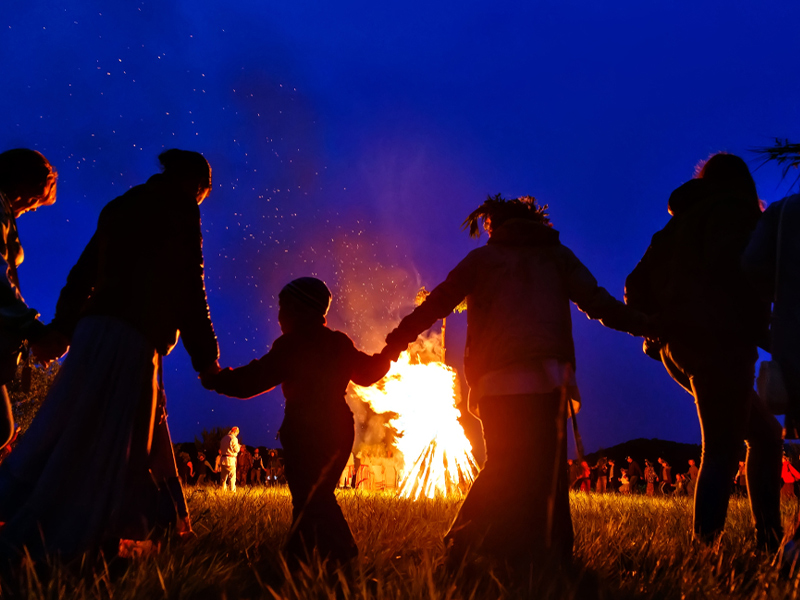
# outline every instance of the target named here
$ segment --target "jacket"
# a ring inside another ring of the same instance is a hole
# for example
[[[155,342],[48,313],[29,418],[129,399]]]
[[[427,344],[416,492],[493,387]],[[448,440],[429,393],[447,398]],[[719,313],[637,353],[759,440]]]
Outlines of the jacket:
[[[80,317],[91,315],[113,316],[127,322],[143,334],[161,355],[167,355],[176,344],[180,334],[195,370],[200,371],[217,360],[219,353],[206,299],[199,208],[195,198],[180,191],[165,177],[159,174],[110,202],[101,212],[96,231],[69,275],[58,301],[53,326],[69,338]]]
[[[644,256],[626,280],[625,299],[629,305],[649,315],[659,314],[671,325],[665,342],[670,335],[681,336],[687,333],[702,333],[750,344],[765,343],[769,314],[769,305],[760,299],[745,276],[740,264],[742,253],[761,215],[760,210],[751,199],[720,188],[703,179],[693,179],[675,190],[668,201],[672,217],[665,227],[654,235]]]
[[[600,320],[608,327],[638,335],[647,333],[649,325],[646,317],[617,300],[598,284],[590,272],[568,248],[560,243],[558,231],[531,220],[513,219],[504,223],[494,231],[487,244],[469,253],[412,313],[407,316],[387,338],[387,342],[409,343],[439,319],[447,316],[466,297],[468,326],[464,362],[466,380],[472,389],[485,374],[512,366],[525,367],[537,361],[554,359],[576,365],[570,308],[570,301],[591,318]]]
[[[281,430],[282,439],[288,430],[296,431],[313,424],[322,427],[342,419],[353,419],[344,397],[350,381],[363,386],[369,386],[382,378],[388,371],[391,362],[379,354],[370,356],[358,350],[346,334],[329,329],[320,323],[296,329],[277,338],[267,354],[241,367],[221,371],[216,377],[213,389],[224,395],[240,398],[248,398],[263,393],[281,384],[286,403],[285,417]]]

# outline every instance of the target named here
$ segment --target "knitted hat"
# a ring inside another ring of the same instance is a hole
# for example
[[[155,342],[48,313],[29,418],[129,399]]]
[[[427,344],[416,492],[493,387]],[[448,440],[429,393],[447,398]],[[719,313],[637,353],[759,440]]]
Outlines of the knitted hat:
[[[279,301],[285,301],[290,300],[300,303],[314,312],[322,315],[326,315],[331,303],[332,295],[326,284],[317,278],[309,277],[302,277],[292,281],[283,288],[279,295]]]

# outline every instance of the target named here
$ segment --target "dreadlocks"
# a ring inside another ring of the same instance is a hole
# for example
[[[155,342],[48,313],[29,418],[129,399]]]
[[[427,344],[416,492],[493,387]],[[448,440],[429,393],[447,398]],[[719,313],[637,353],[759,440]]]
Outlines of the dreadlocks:
[[[548,205],[539,206],[535,198],[531,196],[524,196],[513,199],[504,199],[500,193],[494,196],[489,195],[485,201],[468,216],[462,224],[462,229],[469,229],[470,236],[477,239],[480,235],[479,223],[482,219],[484,228],[489,224],[495,229],[509,219],[520,219],[531,220],[548,226],[552,225],[547,213]]]

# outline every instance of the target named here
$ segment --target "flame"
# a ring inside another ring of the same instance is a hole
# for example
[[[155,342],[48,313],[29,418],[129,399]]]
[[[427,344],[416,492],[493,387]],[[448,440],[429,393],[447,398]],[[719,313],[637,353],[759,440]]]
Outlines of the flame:
[[[471,446],[458,420],[461,415],[456,406],[456,372],[442,362],[412,363],[409,352],[403,352],[383,380],[369,387],[354,386],[353,392],[380,414],[395,413],[388,423],[398,432],[394,445],[402,455],[404,476],[399,488],[399,496],[416,499],[467,491],[478,470]]]

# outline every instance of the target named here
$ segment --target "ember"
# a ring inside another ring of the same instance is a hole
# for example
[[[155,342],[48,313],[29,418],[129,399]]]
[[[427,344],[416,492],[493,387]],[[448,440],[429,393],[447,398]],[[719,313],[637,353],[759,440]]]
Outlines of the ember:
[[[399,496],[414,499],[466,492],[474,479],[478,469],[470,444],[458,419],[461,415],[456,406],[456,372],[441,362],[413,362],[410,352],[403,352],[384,379],[369,388],[354,386],[353,392],[380,414],[393,413],[397,415],[389,420],[389,425],[397,431],[395,446],[402,455],[404,477],[399,488]]]

